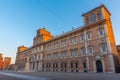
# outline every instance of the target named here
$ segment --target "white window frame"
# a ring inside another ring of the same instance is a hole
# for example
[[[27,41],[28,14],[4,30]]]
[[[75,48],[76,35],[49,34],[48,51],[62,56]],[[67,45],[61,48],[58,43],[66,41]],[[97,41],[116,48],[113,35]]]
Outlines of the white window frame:
[[[99,36],[103,36],[105,34],[104,29],[99,29],[98,32]],[[102,35],[101,33],[102,30]]]
[[[92,34],[91,36],[91,32],[89,32],[85,35],[87,35],[87,39],[90,40],[91,40]]]
[[[89,55],[93,55],[93,48],[92,47],[88,47],[88,51]],[[92,53],[90,53],[90,49],[92,49]]]
[[[74,37],[73,40],[72,40],[75,45],[77,42],[77,37]]]
[[[90,22],[92,23],[96,21],[96,17],[95,13],[92,13],[90,16]]]
[[[62,58],[66,58],[67,54],[66,53],[68,52],[64,51],[62,53],[61,51],[61,56]]]
[[[62,47],[66,46],[67,42],[66,44],[66,40],[61,40],[60,45]]]
[[[97,20],[101,20],[102,18],[102,16],[100,12],[98,13],[97,14]]]
[[[89,24],[89,19],[88,16],[85,20],[85,25]]]
[[[82,56],[85,56],[86,54],[86,50],[84,46],[82,49],[81,47],[81,52]],[[83,54],[83,50],[84,48],[84,52]]]
[[[71,46],[73,43],[73,39],[71,38],[69,40]]]
[[[80,41],[83,42],[85,41],[85,35],[83,33],[80,37]]]
[[[105,44],[103,45],[101,45],[101,51],[102,53],[107,53],[107,46]],[[105,52],[103,50],[103,46],[105,47]]]
[[[59,57],[59,53],[53,53],[54,57],[54,59],[58,59]]]
[[[74,52],[74,56],[77,57],[78,55],[78,49],[75,49]]]
[[[70,50],[70,56],[73,57],[73,50]]]

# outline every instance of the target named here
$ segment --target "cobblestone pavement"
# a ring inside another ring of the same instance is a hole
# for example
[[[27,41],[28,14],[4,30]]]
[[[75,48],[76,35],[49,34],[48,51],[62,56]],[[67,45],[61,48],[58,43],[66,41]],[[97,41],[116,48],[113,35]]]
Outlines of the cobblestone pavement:
[[[120,80],[120,74],[112,73],[80,73],[66,72],[13,72],[11,73],[18,74],[26,75],[39,77],[50,78],[53,80]],[[16,80],[18,79],[13,79]],[[1,80],[1,77],[0,79]]]

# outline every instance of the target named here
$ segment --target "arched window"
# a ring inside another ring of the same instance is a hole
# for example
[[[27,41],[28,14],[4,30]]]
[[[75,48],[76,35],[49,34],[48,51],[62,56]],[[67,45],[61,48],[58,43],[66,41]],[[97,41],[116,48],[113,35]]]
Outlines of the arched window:
[[[96,17],[94,13],[93,12],[90,16],[90,20],[91,22],[95,22],[96,21]]]
[[[101,14],[99,12],[97,15],[97,19],[100,20],[101,18]]]

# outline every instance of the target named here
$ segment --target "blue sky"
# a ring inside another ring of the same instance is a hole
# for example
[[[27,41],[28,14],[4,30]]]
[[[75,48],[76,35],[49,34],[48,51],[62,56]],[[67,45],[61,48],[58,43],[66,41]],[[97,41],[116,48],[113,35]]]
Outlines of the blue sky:
[[[120,0],[0,0],[0,53],[3,53],[4,56],[9,56],[13,58],[12,62],[13,61],[14,62],[16,56],[17,48],[18,46],[23,45],[30,47],[33,43],[33,39],[36,34],[36,30],[40,28],[41,27],[46,27],[47,30],[51,32],[54,36],[58,35],[64,32],[70,31],[72,28],[72,27],[76,28],[83,25],[83,19],[81,15],[86,12],[98,6],[102,3],[108,8],[112,15],[111,17],[112,21],[113,28],[116,41],[116,44],[120,44],[120,35],[119,37],[120,31],[120,26],[119,22],[120,20],[119,16],[120,12]]]

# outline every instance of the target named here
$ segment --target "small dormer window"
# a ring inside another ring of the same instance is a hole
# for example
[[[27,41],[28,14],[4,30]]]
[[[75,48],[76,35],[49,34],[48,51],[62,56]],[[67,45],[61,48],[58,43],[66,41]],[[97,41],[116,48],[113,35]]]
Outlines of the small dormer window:
[[[95,22],[96,21],[96,17],[94,13],[93,12],[90,16],[90,22]]]

